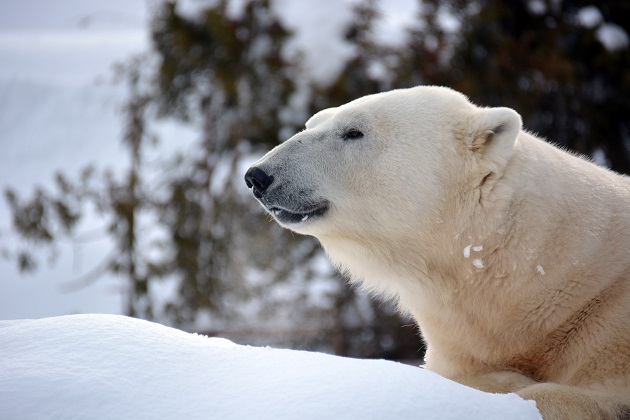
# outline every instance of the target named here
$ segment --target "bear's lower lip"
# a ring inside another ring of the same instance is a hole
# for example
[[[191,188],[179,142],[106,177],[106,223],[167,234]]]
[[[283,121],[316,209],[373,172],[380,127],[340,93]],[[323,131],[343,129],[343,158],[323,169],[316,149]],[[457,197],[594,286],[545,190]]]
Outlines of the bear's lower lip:
[[[328,209],[328,204],[325,203],[307,211],[297,212],[282,208],[274,207],[269,208],[269,211],[278,222],[285,224],[292,224],[301,223],[318,218],[324,215]]]

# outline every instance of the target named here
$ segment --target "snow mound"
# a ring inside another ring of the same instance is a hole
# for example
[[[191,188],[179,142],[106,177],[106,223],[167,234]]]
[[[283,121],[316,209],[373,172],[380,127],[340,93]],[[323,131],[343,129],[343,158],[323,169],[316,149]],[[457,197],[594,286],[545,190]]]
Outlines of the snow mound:
[[[534,404],[513,394],[503,395],[484,393],[455,383],[423,369],[382,360],[358,360],[310,352],[241,346],[224,339],[195,335],[149,322],[115,315],[74,315],[36,320],[0,321],[0,412],[3,418],[37,419],[48,418],[106,419],[119,418],[148,419],[239,419],[246,418],[269,419],[361,418],[520,419],[541,419]]]

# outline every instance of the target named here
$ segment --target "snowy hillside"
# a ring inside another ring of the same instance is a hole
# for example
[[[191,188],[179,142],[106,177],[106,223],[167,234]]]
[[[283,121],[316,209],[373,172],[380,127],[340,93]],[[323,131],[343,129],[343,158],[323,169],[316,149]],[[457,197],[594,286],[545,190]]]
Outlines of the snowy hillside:
[[[441,419],[541,419],[533,402],[521,400],[517,395],[496,395],[473,390],[416,367],[379,360],[357,360],[315,353],[241,346],[226,340],[195,335],[145,321],[114,315],[75,315],[37,320],[0,321],[0,417],[14,419],[64,418],[95,419],[127,418],[134,419],[244,419],[318,419],[322,418],[365,419],[395,419],[418,418]]]

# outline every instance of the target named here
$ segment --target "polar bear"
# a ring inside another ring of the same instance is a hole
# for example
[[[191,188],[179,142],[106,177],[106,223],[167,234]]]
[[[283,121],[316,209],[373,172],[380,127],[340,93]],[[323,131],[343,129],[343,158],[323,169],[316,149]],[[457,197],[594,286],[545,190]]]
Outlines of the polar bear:
[[[544,419],[579,419],[622,418],[630,416],[630,180],[557,148],[523,130],[520,115],[510,108],[478,108],[460,93],[441,87],[416,87],[367,96],[313,115],[303,130],[262,157],[247,172],[245,178],[254,195],[279,224],[298,233],[316,236],[335,265],[372,291],[397,300],[400,309],[415,317],[427,346],[425,367],[455,381],[489,392],[515,392],[526,399],[534,399]]]

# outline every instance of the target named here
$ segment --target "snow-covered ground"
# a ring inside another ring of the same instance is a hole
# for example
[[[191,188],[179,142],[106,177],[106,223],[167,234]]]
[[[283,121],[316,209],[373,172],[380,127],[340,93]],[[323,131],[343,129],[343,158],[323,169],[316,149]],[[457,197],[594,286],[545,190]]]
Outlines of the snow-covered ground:
[[[0,417],[10,419],[42,419],[49,418],[78,419],[274,419],[484,419],[540,419],[534,402],[522,400],[514,394],[502,395],[485,393],[463,386],[420,368],[381,360],[359,360],[308,352],[241,346],[226,340],[190,334],[157,324],[116,315],[73,315],[37,320],[0,321]]]

